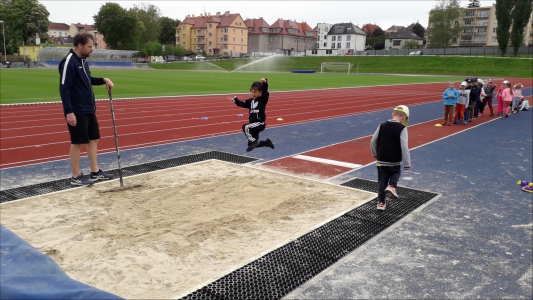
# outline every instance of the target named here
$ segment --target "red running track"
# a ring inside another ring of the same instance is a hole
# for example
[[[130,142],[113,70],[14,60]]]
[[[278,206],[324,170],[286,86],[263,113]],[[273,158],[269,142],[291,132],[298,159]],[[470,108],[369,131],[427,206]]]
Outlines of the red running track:
[[[375,162],[371,154],[370,145],[372,135],[360,138],[287,157],[267,162],[261,165],[282,172],[320,179],[326,179],[346,173]],[[424,123],[413,125],[408,127],[409,148],[410,150],[471,128],[475,126],[497,119],[494,117],[489,117],[485,115],[466,125],[458,125],[437,127],[434,125],[442,122],[442,118]],[[314,158],[318,161],[306,160],[298,157],[304,156],[307,159]]]
[[[200,96],[144,99],[114,100],[114,107],[120,146],[124,150],[171,143],[241,132],[241,124],[246,123],[247,111],[236,106],[228,100],[232,95]],[[267,123],[270,128],[386,109],[400,104],[411,105],[438,101],[443,89],[443,83],[364,87],[283,92],[272,92],[267,111]],[[68,158],[69,136],[63,115],[61,103],[24,105],[3,105],[0,114],[0,169]],[[99,143],[99,153],[115,152],[115,146],[109,101],[97,101],[97,110],[101,131],[101,139]],[[280,123],[276,118],[284,118]],[[248,93],[239,97],[248,97]],[[245,117],[237,117],[241,113]]]

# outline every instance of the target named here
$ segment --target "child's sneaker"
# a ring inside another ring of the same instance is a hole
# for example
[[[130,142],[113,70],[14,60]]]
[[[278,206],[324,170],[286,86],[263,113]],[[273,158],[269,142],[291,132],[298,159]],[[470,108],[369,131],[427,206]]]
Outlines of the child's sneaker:
[[[386,208],[386,201],[381,202],[379,201],[378,200],[377,209],[380,210],[385,210]]]
[[[248,152],[253,150],[254,149],[259,145],[259,141],[257,140],[253,142],[247,147],[246,151]]]
[[[273,143],[270,139],[267,138],[265,142],[267,147],[270,147],[272,149],[276,148],[275,147]]]
[[[398,199],[398,195],[395,188],[393,186],[389,185],[385,190],[385,193],[388,198],[393,199]]]
[[[478,116],[481,117],[484,115],[482,113],[478,113]]]
[[[114,177],[113,175],[104,173],[100,168],[98,172],[91,172],[89,178],[90,180],[94,182],[100,180],[104,181],[107,180],[113,179]]]
[[[76,177],[71,177],[71,185],[78,186],[86,186],[94,184],[94,181],[91,180],[83,175],[83,173],[81,173]]]

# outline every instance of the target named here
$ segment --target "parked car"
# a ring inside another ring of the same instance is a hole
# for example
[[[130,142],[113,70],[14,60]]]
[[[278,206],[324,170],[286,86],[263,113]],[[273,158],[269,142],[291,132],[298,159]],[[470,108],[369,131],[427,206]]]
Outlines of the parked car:
[[[218,59],[230,59],[231,58],[230,55],[222,55],[218,56]]]
[[[193,61],[194,59],[192,57],[188,56],[185,56],[181,59],[184,61]]]
[[[244,54],[240,57],[244,58],[248,58],[251,56],[248,54]]]
[[[156,59],[152,62],[157,63],[163,63],[166,61],[163,59]]]
[[[198,61],[204,60],[207,58],[205,57],[200,55],[196,55],[194,59]]]
[[[421,55],[424,53],[421,51],[414,51],[409,53],[410,56],[415,55]]]

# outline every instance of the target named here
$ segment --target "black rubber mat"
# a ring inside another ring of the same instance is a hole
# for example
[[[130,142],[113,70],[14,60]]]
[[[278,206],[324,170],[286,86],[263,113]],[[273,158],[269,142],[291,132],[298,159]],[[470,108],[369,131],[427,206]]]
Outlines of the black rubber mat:
[[[400,199],[389,201],[385,211],[377,211],[377,197],[360,206],[293,241],[279,248],[182,298],[187,300],[208,299],[280,299],[323,271],[408,214],[423,204],[434,198],[438,194],[399,187],[397,188]],[[377,193],[377,182],[360,179],[354,179],[341,185]]]
[[[126,177],[145,173],[174,167],[197,162],[213,159],[239,164],[242,164],[258,160],[254,158],[227,153],[216,151],[207,152],[180,157],[163,160],[132,166],[122,167],[122,176]],[[70,178],[52,181],[0,191],[0,203],[46,194],[69,189],[75,187],[70,184]],[[113,170],[108,170],[105,172],[112,174],[118,179],[119,173],[118,168]]]
[[[396,188],[401,199],[389,201],[385,211],[376,211],[377,197],[360,206],[283,246],[182,298],[187,299],[280,299],[323,271],[420,206],[434,198],[438,194],[401,187]],[[140,174],[207,160],[214,159],[240,164],[256,161],[258,159],[215,151],[202,153],[147,163],[122,168],[123,177]],[[29,186],[0,191],[0,203],[40,195],[72,188],[69,178]],[[361,179],[355,179],[342,184],[344,186],[377,193],[377,182]],[[118,178],[118,169],[107,171]]]

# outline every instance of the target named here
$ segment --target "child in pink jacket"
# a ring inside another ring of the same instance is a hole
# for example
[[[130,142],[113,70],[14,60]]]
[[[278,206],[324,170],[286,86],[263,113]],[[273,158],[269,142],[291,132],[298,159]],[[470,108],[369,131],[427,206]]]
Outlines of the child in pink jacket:
[[[503,103],[502,94],[506,87],[507,86],[505,86],[507,82],[508,81],[504,80],[497,93],[496,100],[497,98],[498,108],[497,115],[498,117],[502,117],[504,115],[503,110],[504,112],[504,107]]]
[[[503,107],[505,110],[505,118],[508,118],[509,112],[510,114],[511,107],[510,107],[513,100],[513,93],[512,86],[510,82],[508,82],[505,84],[505,88],[502,93]]]

